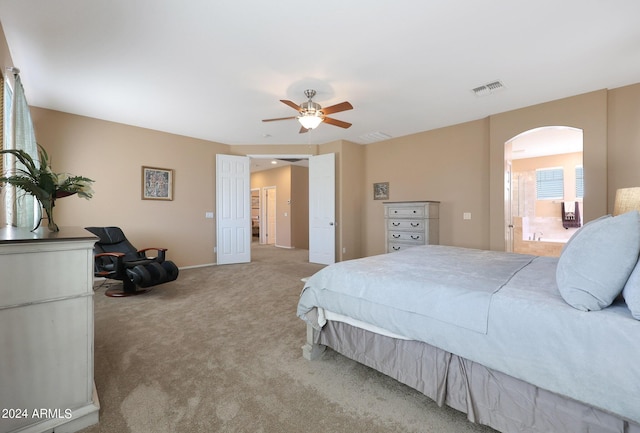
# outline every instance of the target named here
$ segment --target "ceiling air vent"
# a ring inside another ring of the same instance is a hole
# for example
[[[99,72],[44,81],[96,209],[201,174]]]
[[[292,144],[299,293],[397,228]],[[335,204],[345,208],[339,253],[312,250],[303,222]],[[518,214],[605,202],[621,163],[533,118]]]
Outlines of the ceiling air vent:
[[[476,96],[485,96],[495,92],[505,87],[501,81],[498,80],[493,82],[477,87],[472,90]]]
[[[372,132],[360,136],[357,138],[357,142],[361,144],[368,144],[380,141],[383,141],[392,138],[391,136],[382,132]]]

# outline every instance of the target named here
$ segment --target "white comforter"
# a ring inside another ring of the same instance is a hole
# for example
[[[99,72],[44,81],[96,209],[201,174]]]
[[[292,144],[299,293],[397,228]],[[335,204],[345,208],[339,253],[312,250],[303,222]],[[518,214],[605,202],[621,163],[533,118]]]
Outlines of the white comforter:
[[[298,316],[308,321],[307,313],[317,307],[363,321],[403,336],[425,342],[546,389],[640,422],[640,322],[632,318],[624,303],[618,303],[602,311],[582,312],[566,304],[559,294],[555,281],[557,259],[441,246],[423,246],[395,253],[338,263],[324,269],[307,280],[298,305]]]

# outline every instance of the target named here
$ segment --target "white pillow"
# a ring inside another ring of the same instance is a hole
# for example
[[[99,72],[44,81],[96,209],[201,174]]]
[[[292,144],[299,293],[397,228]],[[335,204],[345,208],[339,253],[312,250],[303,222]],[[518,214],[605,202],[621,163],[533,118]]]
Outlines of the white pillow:
[[[583,226],[570,240],[564,249],[559,259],[556,274],[557,285],[564,300],[573,307],[583,311],[598,310],[608,307],[622,291],[637,262],[640,251],[640,214],[637,210],[616,216],[601,218]]]

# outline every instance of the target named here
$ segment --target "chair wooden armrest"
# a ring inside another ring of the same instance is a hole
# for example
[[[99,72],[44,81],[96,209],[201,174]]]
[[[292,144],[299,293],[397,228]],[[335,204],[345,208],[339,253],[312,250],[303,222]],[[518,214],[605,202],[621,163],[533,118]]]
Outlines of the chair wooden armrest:
[[[144,257],[146,257],[146,251],[148,251],[153,250],[158,252],[158,256],[156,259],[157,261],[162,262],[165,260],[165,254],[167,250],[167,248],[148,247],[141,249],[137,250],[138,254]]]
[[[99,253],[94,255],[95,258],[104,257],[104,256],[117,257],[122,257],[126,254],[122,253],[116,252],[111,252],[109,253]]]

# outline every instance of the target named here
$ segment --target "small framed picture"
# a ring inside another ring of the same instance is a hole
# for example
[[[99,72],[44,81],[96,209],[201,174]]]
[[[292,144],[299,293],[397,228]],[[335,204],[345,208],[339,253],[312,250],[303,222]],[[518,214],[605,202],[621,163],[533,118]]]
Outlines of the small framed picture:
[[[373,196],[374,200],[388,200],[389,198],[389,182],[383,182],[379,183],[374,183],[373,186]]]
[[[143,166],[142,169],[142,200],[173,200],[173,192],[174,174],[172,169],[168,169]]]

